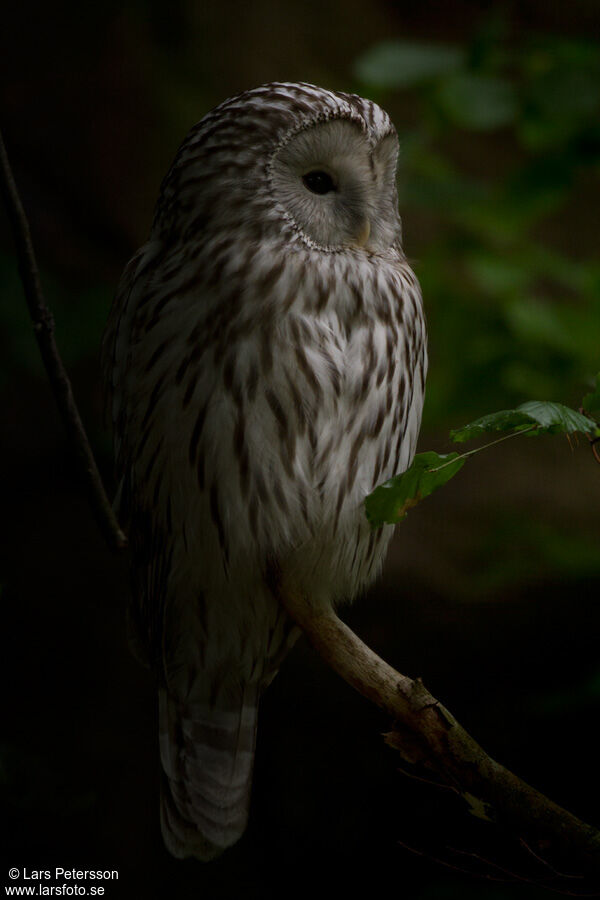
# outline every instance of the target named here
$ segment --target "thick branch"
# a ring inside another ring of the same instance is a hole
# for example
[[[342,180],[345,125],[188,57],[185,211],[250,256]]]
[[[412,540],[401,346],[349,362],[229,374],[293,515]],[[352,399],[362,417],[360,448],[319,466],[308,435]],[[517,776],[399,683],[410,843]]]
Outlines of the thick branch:
[[[600,875],[600,833],[551,801],[487,755],[448,711],[429,693],[420,680],[415,681],[397,672],[373,652],[331,610],[317,609],[308,601],[279,584],[274,589],[288,612],[302,629],[315,649],[327,663],[353,687],[394,718],[394,730],[385,738],[409,763],[424,766],[440,780],[457,790],[467,801],[475,814],[499,823],[525,839],[530,845],[542,848],[544,857],[568,854],[591,874]]]
[[[1,133],[0,134],[0,183],[5,201],[16,245],[20,273],[27,303],[35,334],[48,377],[72,448],[78,460],[84,477],[95,516],[109,546],[113,549],[123,549],[127,544],[127,539],[120,528],[105,492],[87,436],[74,399],[70,382],[58,351],[54,337],[54,320],[44,298],[32,243],[28,221],[20,200]]]

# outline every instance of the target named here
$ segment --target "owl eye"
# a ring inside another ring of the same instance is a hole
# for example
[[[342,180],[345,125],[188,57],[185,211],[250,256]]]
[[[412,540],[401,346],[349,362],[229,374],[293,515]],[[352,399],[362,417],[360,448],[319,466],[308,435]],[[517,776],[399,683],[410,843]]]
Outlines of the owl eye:
[[[319,170],[313,170],[302,176],[302,180],[305,186],[313,193],[321,195],[328,193],[335,190],[335,185],[331,176],[326,172]]]

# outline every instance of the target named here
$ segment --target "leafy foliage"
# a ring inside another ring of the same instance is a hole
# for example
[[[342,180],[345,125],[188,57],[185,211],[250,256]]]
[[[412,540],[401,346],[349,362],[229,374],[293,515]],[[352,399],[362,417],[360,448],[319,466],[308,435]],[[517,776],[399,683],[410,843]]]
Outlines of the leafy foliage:
[[[550,434],[594,433],[598,431],[596,424],[588,417],[559,403],[551,402],[529,401],[512,410],[506,410],[486,415],[459,429],[454,429],[450,433],[452,440],[460,443],[490,432],[508,431],[512,429],[526,431],[530,435]]]
[[[529,396],[562,396],[576,400],[581,383],[598,368],[600,337],[600,270],[594,242],[600,160],[600,45],[591,40],[511,32],[504,14],[496,12],[484,20],[468,45],[388,42],[371,49],[356,63],[357,89],[373,96],[390,109],[400,131],[400,204],[405,223],[407,248],[422,284],[430,322],[431,365],[424,425],[447,423],[457,416],[509,402],[516,407]]]
[[[365,500],[367,518],[373,527],[397,523],[405,517],[409,509],[448,481],[457,474],[470,456],[498,442],[498,440],[460,455],[455,452],[444,456],[431,451],[416,455],[411,466],[403,473],[378,486]],[[500,440],[521,434],[530,436],[583,433],[600,436],[600,429],[593,419],[561,404],[553,402],[528,401],[516,409],[504,410],[484,416],[460,428],[451,431],[451,440],[461,443],[490,432],[509,432]],[[589,396],[595,404],[599,398],[600,376],[595,391]]]
[[[356,64],[356,73],[362,82],[394,89],[412,87],[461,69],[465,64],[464,51],[460,48],[452,45],[417,43],[405,41],[393,41],[380,44],[364,55]]]
[[[388,109],[398,128],[401,148],[399,194],[406,249],[422,285],[429,321],[430,361],[423,431],[476,419],[454,433],[454,440],[466,440],[489,431],[493,444],[519,434],[572,433],[572,427],[593,437],[595,426],[573,409],[526,403],[530,397],[560,397],[577,408],[581,388],[599,368],[600,330],[600,265],[597,254],[596,224],[600,190],[600,46],[595,40],[511,30],[508,13],[494,12],[482,21],[468,44],[389,41],[370,49],[356,64],[357,91],[373,97]],[[598,577],[598,556],[581,517],[559,532],[515,511],[502,536],[494,533],[499,521],[472,529],[468,583],[462,589],[477,596],[532,577],[532,570],[573,578]],[[401,520],[415,503],[449,480],[476,450],[443,457],[420,454],[406,473],[377,488],[365,503],[372,526]],[[600,379],[581,402],[586,414],[600,421]],[[477,419],[480,411],[506,407],[499,413]],[[475,561],[479,544],[483,555],[479,567]]]

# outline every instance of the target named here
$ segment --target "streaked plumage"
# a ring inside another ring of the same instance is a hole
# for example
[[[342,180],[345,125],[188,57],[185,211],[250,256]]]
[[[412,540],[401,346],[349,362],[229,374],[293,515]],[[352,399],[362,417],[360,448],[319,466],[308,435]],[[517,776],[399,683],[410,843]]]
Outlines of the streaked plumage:
[[[134,590],[131,618],[136,646],[157,677],[160,701],[160,742],[163,771],[162,826],[166,844],[173,854],[209,859],[239,838],[247,821],[258,699],[298,634],[268,589],[268,574],[276,569],[319,605],[351,600],[378,572],[393,528],[371,531],[364,514],[363,498],[379,483],[408,466],[414,454],[422,408],[426,367],[425,329],[419,286],[402,252],[395,182],[397,138],[388,116],[370,101],[304,84],[269,84],[225,101],[190,131],[163,183],[149,240],[129,263],[121,280],[104,340],[105,371],[110,388],[122,520],[128,524],[133,556]]]

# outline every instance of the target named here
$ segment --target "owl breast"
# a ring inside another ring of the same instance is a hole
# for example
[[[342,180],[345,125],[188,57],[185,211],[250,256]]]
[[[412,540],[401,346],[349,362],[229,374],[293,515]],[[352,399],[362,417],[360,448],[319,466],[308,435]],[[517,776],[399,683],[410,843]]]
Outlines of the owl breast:
[[[188,417],[187,441],[194,480],[198,478],[204,491],[206,525],[216,536],[215,549],[228,576],[235,579],[235,571],[262,570],[272,562],[291,572],[298,586],[312,596],[335,602],[342,597],[350,599],[377,574],[392,528],[371,531],[362,506],[366,495],[378,484],[407,466],[414,452],[423,398],[425,351],[420,292],[414,275],[401,259],[357,257],[355,266],[335,254],[323,254],[317,271],[310,253],[300,253],[264,273],[265,260],[257,261],[263,273],[249,278],[250,283],[263,285],[262,293],[245,290],[241,312],[221,321],[207,366],[211,381],[194,388],[194,413]],[[190,484],[181,494],[189,499],[198,484]],[[203,381],[202,373],[191,370],[189,378]],[[188,379],[181,384],[182,395],[190,391]]]

